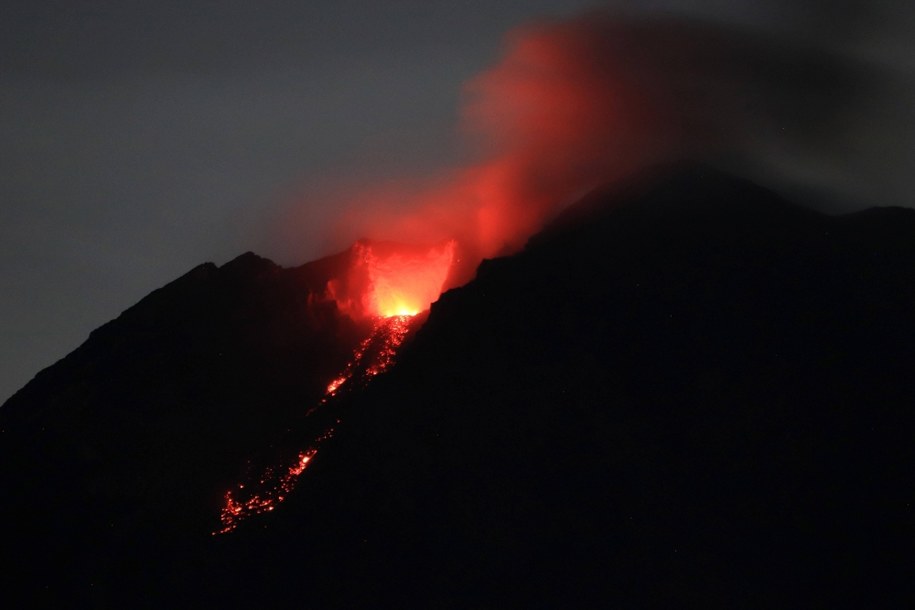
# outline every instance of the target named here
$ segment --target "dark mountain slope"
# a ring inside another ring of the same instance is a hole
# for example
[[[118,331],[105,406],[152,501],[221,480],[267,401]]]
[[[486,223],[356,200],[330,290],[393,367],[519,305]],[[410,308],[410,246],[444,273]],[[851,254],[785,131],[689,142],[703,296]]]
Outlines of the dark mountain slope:
[[[59,504],[45,505],[41,554],[75,548],[79,566],[48,577],[60,599],[100,607],[504,608],[679,607],[899,607],[911,593],[915,409],[915,211],[888,209],[832,218],[792,205],[764,189],[705,168],[687,167],[649,176],[592,196],[567,211],[516,256],[483,262],[473,283],[444,294],[393,370],[339,407],[343,422],[281,509],[226,536],[211,537],[196,519],[157,524],[142,496],[99,510],[89,524],[128,509],[139,515],[125,538],[94,539],[55,525],[80,523]],[[260,422],[234,420],[224,438],[227,464],[281,427],[273,411]],[[276,402],[291,391],[266,375],[245,375],[246,383],[220,377],[225,395],[272,392]],[[183,398],[172,369],[133,385],[134,394],[164,384]],[[264,329],[296,323],[290,309],[263,306]],[[68,488],[62,472],[25,467],[29,477],[49,471],[49,498]],[[108,461],[97,462],[98,486],[121,489]],[[168,474],[193,502],[201,497],[183,471]],[[203,429],[217,421],[215,406],[199,415]],[[96,415],[72,415],[71,420],[86,429]],[[94,378],[82,392],[100,392],[106,383]],[[105,401],[106,413],[122,406],[128,418],[135,408]],[[225,298],[233,304],[251,298],[245,290]],[[20,591],[43,579],[29,573]],[[60,387],[75,393],[78,381],[61,381]],[[153,524],[173,531],[164,542]],[[269,343],[251,354],[268,359]],[[19,481],[31,495],[42,485]],[[28,495],[20,506],[41,507]],[[289,354],[275,353],[280,370]],[[19,456],[44,455],[23,447]],[[208,438],[200,454],[212,455]]]

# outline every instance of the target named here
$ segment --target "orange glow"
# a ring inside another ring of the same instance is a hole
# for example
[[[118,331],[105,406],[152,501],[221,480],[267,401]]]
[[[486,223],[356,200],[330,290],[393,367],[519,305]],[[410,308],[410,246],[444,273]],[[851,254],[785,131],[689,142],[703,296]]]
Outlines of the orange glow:
[[[429,247],[362,241],[352,246],[353,261],[346,277],[333,280],[328,285],[329,296],[337,301],[338,307],[354,318],[387,318],[395,316],[411,316],[427,309],[440,295],[455,258],[456,244],[455,240],[448,240],[436,246]]]
[[[363,246],[362,250],[363,260],[368,270],[370,286],[369,309],[382,317],[401,316],[412,316],[428,308],[430,304],[438,298],[450,268],[454,255],[455,243],[450,241],[438,248],[433,248],[417,255],[400,252],[395,252],[385,257],[379,255],[369,246]]]
[[[331,396],[335,394],[340,387],[348,378],[341,376],[336,378],[327,386],[325,394]]]

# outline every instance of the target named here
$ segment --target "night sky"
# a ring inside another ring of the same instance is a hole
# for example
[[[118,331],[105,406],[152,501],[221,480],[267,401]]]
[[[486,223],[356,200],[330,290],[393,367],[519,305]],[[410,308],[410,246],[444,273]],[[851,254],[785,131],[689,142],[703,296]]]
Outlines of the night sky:
[[[817,61],[828,59],[824,77],[781,83],[783,61],[764,64],[759,91],[744,98],[753,129],[727,128],[740,134],[739,157],[762,178],[772,177],[787,190],[840,210],[869,205],[911,205],[915,142],[915,11],[908,2],[800,2],[720,0],[613,2],[534,0],[445,2],[440,0],[303,2],[291,0],[229,1],[2,0],[0,14],[0,402],[40,371],[79,345],[90,333],[153,290],[205,261],[221,264],[250,249],[283,265],[300,264],[339,249],[362,235],[339,230],[339,193],[460,164],[480,151],[467,144],[458,127],[465,83],[500,60],[506,31],[532,21],[570,18],[597,7],[633,18],[677,17],[677,32],[695,32],[693,20],[711,20],[719,28],[758,32],[768,40],[763,50],[803,49],[806,74],[818,75]],[[821,106],[829,121],[807,121]],[[718,83],[729,84],[727,72],[714,72]],[[722,90],[747,86],[741,78]]]

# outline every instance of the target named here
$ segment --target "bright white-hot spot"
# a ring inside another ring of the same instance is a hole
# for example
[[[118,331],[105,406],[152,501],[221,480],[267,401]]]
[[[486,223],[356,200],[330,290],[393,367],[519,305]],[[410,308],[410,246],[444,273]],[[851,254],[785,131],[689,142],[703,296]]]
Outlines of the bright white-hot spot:
[[[386,243],[358,242],[353,246],[351,264],[346,273],[328,283],[328,295],[336,301],[340,310],[359,320],[415,315],[426,310],[439,297],[452,269],[457,246],[453,239],[434,246],[410,246]]]
[[[368,272],[369,290],[364,299],[369,310],[375,315],[387,318],[395,316],[412,316],[427,309],[439,296],[452,264],[455,250],[455,241],[449,241],[441,246],[430,248],[422,252],[395,252],[384,255],[377,252],[370,246],[362,246],[361,251],[362,260]]]

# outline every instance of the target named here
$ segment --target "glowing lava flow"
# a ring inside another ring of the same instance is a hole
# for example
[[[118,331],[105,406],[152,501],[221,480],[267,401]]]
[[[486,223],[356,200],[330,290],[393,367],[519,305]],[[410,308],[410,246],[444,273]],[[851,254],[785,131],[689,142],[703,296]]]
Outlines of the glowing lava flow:
[[[342,374],[328,384],[322,403],[335,396],[346,385],[350,384],[354,376],[363,384],[367,383],[372,378],[388,370],[393,364],[397,352],[409,330],[413,314],[389,316],[378,320],[370,336],[361,343],[354,351],[353,357],[347,365]]]
[[[334,428],[330,427],[313,440],[309,448],[299,453],[295,462],[282,469],[268,468],[254,483],[240,484],[225,494],[225,502],[220,512],[221,528],[213,532],[214,535],[227,533],[236,529],[240,522],[252,516],[273,511],[288,495],[294,488],[299,478],[317,454],[319,445],[333,436]],[[330,382],[318,406],[325,405],[344,390],[367,384],[372,378],[387,371],[393,366],[396,355],[411,327],[412,315],[396,315],[378,319],[370,335],[354,351],[353,356],[342,373]],[[314,406],[308,414],[316,411]]]
[[[305,414],[310,416],[347,390],[365,386],[372,378],[389,370],[393,365],[398,351],[413,325],[414,315],[427,309],[440,294],[451,269],[457,247],[453,239],[432,247],[410,246],[389,243],[359,242],[353,246],[351,263],[347,273],[328,282],[328,297],[334,300],[340,310],[355,319],[370,319],[374,321],[371,333],[357,346],[343,371],[329,382],[321,400]],[[221,527],[214,534],[228,533],[237,528],[240,522],[251,516],[273,511],[294,488],[299,477],[313,460],[321,443],[332,437],[335,428],[328,427],[289,465],[282,468],[269,468],[253,483],[241,484],[226,493],[220,516]]]

